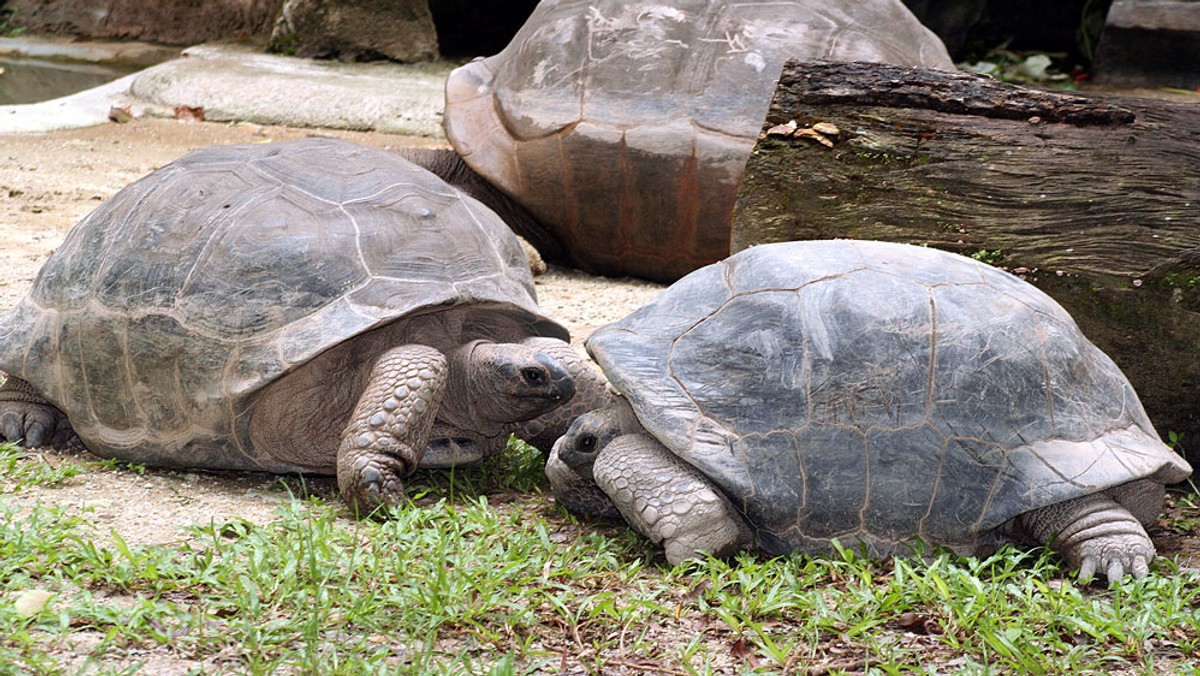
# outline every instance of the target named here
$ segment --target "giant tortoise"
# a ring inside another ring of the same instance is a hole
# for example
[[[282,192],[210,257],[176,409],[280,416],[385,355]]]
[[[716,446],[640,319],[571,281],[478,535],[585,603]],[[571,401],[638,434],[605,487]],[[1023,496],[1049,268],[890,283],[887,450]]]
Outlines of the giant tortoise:
[[[1086,579],[1099,569],[1109,577],[1145,575],[1155,550],[1143,527],[1161,513],[1164,485],[1188,478],[1191,468],[1157,437],[1127,379],[1106,355],[1089,342],[1062,308],[1033,286],[984,263],[933,249],[868,241],[810,241],[757,246],[684,277],[643,308],[589,336],[586,347],[625,399],[623,404],[582,415],[556,445],[546,471],[564,505],[586,515],[616,508],[632,526],[663,546],[672,563],[702,551],[723,555],[753,543],[769,553],[829,553],[835,543],[876,556],[912,551],[917,538],[967,554],[985,554],[1005,542],[1051,544]]]
[[[527,432],[547,450],[570,421],[571,409],[555,413],[579,388],[581,406],[605,384],[565,342],[567,330],[539,313],[526,258],[508,227],[480,204],[394,154],[335,140],[312,140],[200,149],[126,187],[78,224],[41,269],[28,295],[0,320],[0,369],[10,376],[0,392],[0,430],[5,438],[35,444],[66,441],[73,434],[97,455],[153,465],[337,474],[339,487],[360,513],[403,499],[402,479],[416,468],[472,462],[504,446],[510,432]]]
[[[900,65],[954,69],[941,40],[918,22],[899,0],[797,0],[772,2],[564,0],[544,0],[502,53],[455,69],[447,81],[444,126],[449,139],[466,164],[528,210],[557,237],[574,265],[592,272],[668,281],[729,254],[730,220],[740,177],[761,127],[783,65],[790,58],[885,62]],[[533,243],[545,246],[545,237],[523,231]]]

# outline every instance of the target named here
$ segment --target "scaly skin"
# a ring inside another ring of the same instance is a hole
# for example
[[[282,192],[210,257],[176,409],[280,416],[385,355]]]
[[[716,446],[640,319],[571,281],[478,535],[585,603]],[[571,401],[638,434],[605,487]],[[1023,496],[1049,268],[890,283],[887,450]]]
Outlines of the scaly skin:
[[[668,561],[673,564],[705,554],[724,557],[753,544],[753,533],[730,501],[699,472],[643,431],[628,405],[621,399],[615,406],[580,417],[555,446],[547,465],[547,474],[559,502],[574,513],[595,518],[607,518],[614,507],[630,526],[664,548]]]
[[[557,452],[551,452],[546,464],[545,472],[553,488],[557,504],[578,517],[588,519],[612,522],[621,522],[622,515],[607,495],[599,488],[591,477],[583,477],[561,460]]]
[[[437,410],[447,385],[448,362],[445,356],[435,348],[419,345],[407,345],[394,348],[384,353],[375,364],[368,383],[343,434],[337,457],[338,483],[344,497],[357,515],[365,516],[376,512],[380,507],[397,504],[404,498],[403,479],[415,470],[429,441]]]
[[[1077,570],[1080,581],[1090,581],[1099,570],[1109,582],[1115,581],[1128,574],[1140,579],[1147,575],[1156,551],[1140,520],[1108,493],[1095,493],[1034,510],[1017,517],[1017,527],[1030,539],[1037,543],[1050,546],[1061,554],[1070,567]],[[1158,486],[1159,496],[1157,513],[1161,511],[1161,486]],[[1135,482],[1135,484],[1150,484],[1154,482]]]
[[[45,445],[61,448],[79,446],[80,442],[74,433],[65,414],[43,397],[28,382],[10,375],[0,387],[0,432],[7,441],[22,441],[28,447],[39,447]]]
[[[667,559],[672,565],[707,554],[718,557],[727,557],[754,544],[751,531],[729,500],[700,473],[647,434],[617,436],[598,456],[593,467],[596,485],[606,494],[632,527],[663,548]]]

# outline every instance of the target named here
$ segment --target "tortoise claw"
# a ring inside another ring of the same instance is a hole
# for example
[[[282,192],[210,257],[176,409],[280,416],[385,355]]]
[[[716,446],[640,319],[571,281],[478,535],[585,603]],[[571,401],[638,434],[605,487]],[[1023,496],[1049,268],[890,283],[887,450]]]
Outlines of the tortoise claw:
[[[59,414],[52,406],[26,402],[8,401],[0,405],[0,424],[5,440],[15,442],[21,442],[28,447],[40,447],[49,442],[57,441],[55,433],[61,426],[58,421]]]
[[[1136,579],[1145,578],[1149,573],[1149,561],[1154,557],[1153,546],[1136,538],[1126,537],[1109,539],[1103,538],[1084,544],[1079,561],[1078,579],[1084,583],[1092,581],[1097,571],[1102,570],[1107,581],[1112,583],[1120,580],[1130,574]]]
[[[377,457],[359,456],[347,475],[339,477],[340,488],[350,507],[358,518],[373,516],[383,516],[386,508],[395,506],[401,503],[405,496],[404,486],[398,473],[392,469],[384,466]]]

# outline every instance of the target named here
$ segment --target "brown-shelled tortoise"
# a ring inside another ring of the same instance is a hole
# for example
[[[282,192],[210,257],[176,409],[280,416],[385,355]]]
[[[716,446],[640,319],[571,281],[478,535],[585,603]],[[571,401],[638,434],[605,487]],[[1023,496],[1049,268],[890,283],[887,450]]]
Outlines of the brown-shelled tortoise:
[[[447,82],[444,127],[453,147],[471,168],[530,211],[557,238],[574,265],[593,272],[668,281],[729,254],[730,220],[738,183],[761,126],[783,65],[790,58],[880,62],[947,69],[955,67],[940,40],[918,22],[899,0],[804,0],[775,2],[562,0],[544,0],[502,52],[454,70]],[[535,245],[546,246],[544,237],[522,231]]]
[[[585,515],[617,511],[635,528],[663,546],[671,563],[705,551],[721,556],[754,544],[771,554],[831,552],[835,541],[874,556],[911,552],[916,538],[967,554],[986,554],[1004,543],[1051,544],[1082,577],[1145,575],[1156,550],[1143,527],[1161,513],[1165,485],[1185,480],[1192,470],[1154,431],[1128,381],[1110,359],[1084,337],[1066,311],[1030,284],[981,262],[933,249],[868,241],[811,241],[757,246],[686,276],[640,310],[591,334],[585,344],[625,401],[580,417],[556,445],[547,467],[556,494],[569,509]]]
[[[568,331],[539,312],[527,261],[514,235],[493,213],[425,171],[391,153],[335,140],[309,139],[295,142],[206,148],[191,153],[123,189],[77,225],[41,269],[28,295],[0,320],[0,369],[10,376],[0,391],[0,433],[35,446],[77,439],[97,455],[152,465],[336,474],[344,496],[360,513],[404,499],[402,479],[416,469],[473,462],[500,449],[513,431],[548,449],[591,393],[603,392],[604,382],[566,342]]]

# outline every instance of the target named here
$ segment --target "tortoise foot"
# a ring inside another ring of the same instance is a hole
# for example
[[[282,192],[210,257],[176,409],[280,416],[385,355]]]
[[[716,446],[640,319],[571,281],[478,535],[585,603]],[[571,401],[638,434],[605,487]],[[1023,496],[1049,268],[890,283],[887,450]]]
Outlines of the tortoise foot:
[[[358,518],[386,516],[386,509],[400,505],[407,500],[400,467],[387,456],[375,455],[357,457],[344,475],[339,467],[338,481],[343,497]]]
[[[1123,506],[1105,493],[1096,493],[1050,505],[1018,516],[1022,527],[1036,542],[1049,545],[1061,554],[1070,567],[1077,570],[1079,579],[1084,582],[1091,581],[1098,571],[1111,583],[1129,574],[1141,579],[1149,573],[1149,563],[1155,556],[1155,548],[1141,523]]]
[[[1103,571],[1104,577],[1111,582],[1118,580],[1129,574],[1138,579],[1146,577],[1149,572],[1149,562],[1154,558],[1156,551],[1151,541],[1144,533],[1140,534],[1132,533],[1108,535],[1089,539],[1071,552],[1064,554],[1073,567],[1077,565],[1079,571],[1078,576],[1081,581],[1090,581],[1098,571]]]
[[[28,447],[52,446],[58,448],[77,447],[81,445],[73,431],[65,414],[46,400],[27,382],[10,376],[0,388],[0,433],[5,441],[22,442]]]

